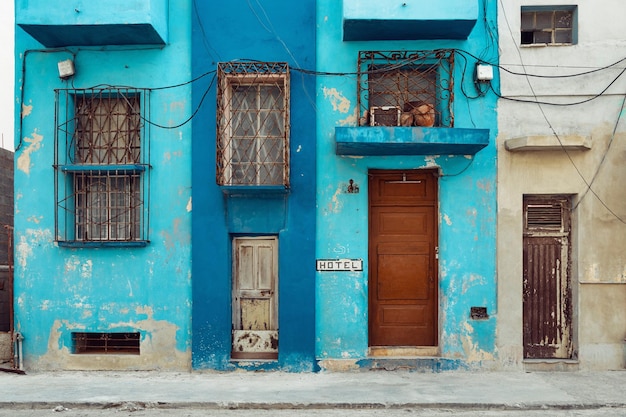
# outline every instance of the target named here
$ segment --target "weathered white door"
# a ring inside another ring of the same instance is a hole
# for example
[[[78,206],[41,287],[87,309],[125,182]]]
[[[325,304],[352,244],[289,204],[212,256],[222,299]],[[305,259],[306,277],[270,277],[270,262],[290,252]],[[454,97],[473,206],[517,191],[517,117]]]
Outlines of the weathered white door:
[[[278,316],[277,301],[278,263],[278,242],[276,237],[238,237],[233,239],[233,299],[232,303],[233,321],[232,357],[236,359],[276,359],[278,352]]]

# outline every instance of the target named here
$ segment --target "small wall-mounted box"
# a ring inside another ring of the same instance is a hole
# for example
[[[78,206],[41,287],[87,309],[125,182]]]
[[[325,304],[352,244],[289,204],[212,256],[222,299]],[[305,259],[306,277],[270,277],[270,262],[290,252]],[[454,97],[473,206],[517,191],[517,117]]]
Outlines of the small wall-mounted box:
[[[370,109],[370,126],[400,126],[400,121],[401,109],[397,106],[372,106]]]
[[[58,62],[58,70],[60,78],[65,79],[70,77],[74,75],[75,74],[75,70],[73,61],[70,59],[69,59],[62,61]]]
[[[482,64],[478,64],[476,67],[476,80],[479,81],[489,81],[493,80],[493,67],[490,65]]]

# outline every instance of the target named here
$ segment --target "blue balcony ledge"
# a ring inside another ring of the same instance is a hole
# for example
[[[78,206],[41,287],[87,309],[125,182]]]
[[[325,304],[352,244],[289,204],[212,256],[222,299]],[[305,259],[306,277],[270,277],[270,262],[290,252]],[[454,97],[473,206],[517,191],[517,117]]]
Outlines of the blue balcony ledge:
[[[385,2],[377,0],[343,0],[343,41],[402,40],[467,39],[476,24],[479,14],[478,0],[443,0],[428,2],[421,0],[408,0]]]
[[[125,45],[165,45],[168,38],[168,0],[109,0],[102,2],[87,0],[80,0],[59,3],[46,0],[16,0],[16,24],[46,47]]]
[[[459,128],[431,127],[390,127],[377,126],[373,127],[335,127],[336,155],[367,156],[416,155],[474,155],[489,144],[489,129]]]

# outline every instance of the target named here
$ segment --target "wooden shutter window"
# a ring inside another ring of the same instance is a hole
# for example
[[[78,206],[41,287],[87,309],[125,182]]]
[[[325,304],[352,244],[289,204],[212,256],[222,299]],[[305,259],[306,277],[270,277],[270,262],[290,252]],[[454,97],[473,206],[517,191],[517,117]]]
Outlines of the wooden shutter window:
[[[561,229],[562,227],[562,208],[561,204],[528,204],[526,211],[526,229],[538,228]]]

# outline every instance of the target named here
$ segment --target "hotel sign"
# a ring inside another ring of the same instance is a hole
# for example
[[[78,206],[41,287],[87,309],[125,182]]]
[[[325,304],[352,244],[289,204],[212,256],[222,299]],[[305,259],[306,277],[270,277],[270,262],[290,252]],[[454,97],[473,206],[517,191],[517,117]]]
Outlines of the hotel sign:
[[[317,259],[316,262],[316,271],[363,271],[363,263],[362,259]]]

